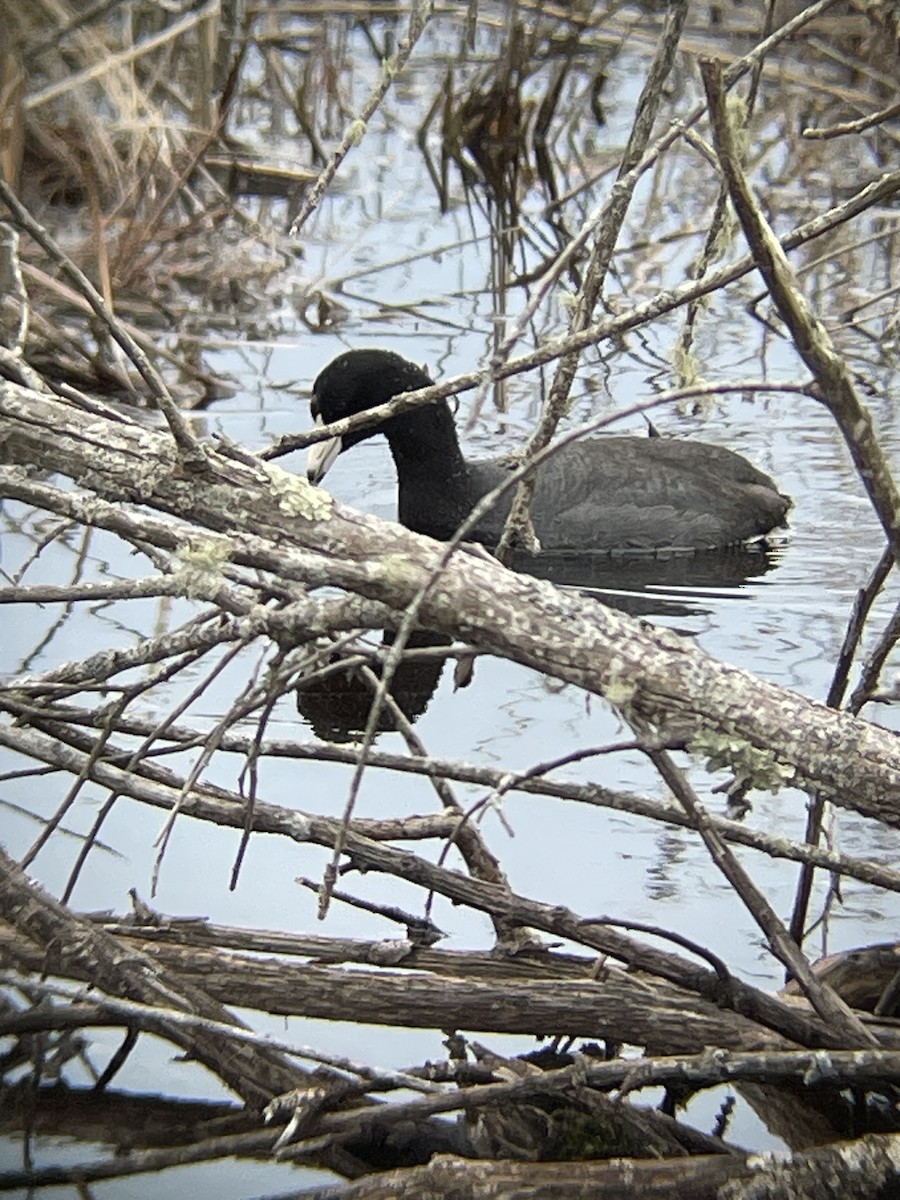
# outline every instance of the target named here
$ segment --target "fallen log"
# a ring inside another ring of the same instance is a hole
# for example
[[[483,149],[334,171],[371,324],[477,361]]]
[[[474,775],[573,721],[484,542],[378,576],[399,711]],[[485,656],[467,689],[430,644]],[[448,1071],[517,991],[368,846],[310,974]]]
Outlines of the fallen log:
[[[425,589],[420,615],[422,625],[598,694],[669,745],[678,744],[716,767],[726,767],[755,786],[771,789],[788,784],[894,826],[900,825],[900,739],[894,733],[719,662],[682,636],[635,621],[587,597],[564,593],[548,583],[508,571],[486,556],[461,550],[448,557],[443,545],[341,505],[302,479],[253,459],[208,450],[202,471],[186,471],[170,438],[124,420],[116,420],[11,383],[0,386],[0,449],[5,460],[63,474],[90,491],[57,492],[44,503],[101,527],[115,528],[115,508],[104,507],[96,497],[175,515],[195,527],[195,550],[204,553],[207,575],[228,563],[252,566],[315,589],[329,586],[374,603],[380,621],[402,612]],[[24,472],[9,467],[0,473],[0,495],[33,501],[35,489]],[[308,622],[314,606],[298,613],[295,636],[315,635]],[[149,541],[163,535],[147,526]],[[365,610],[353,613],[362,624]]]

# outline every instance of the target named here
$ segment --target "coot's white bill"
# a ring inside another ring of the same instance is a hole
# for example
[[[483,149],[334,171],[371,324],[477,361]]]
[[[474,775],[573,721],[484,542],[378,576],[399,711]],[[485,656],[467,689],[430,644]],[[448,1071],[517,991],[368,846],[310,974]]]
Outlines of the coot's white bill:
[[[314,484],[320,483],[342,450],[342,438],[333,438],[313,444],[309,449],[307,457],[307,478]],[[316,427],[322,427],[324,423],[321,416],[317,415],[314,422]]]

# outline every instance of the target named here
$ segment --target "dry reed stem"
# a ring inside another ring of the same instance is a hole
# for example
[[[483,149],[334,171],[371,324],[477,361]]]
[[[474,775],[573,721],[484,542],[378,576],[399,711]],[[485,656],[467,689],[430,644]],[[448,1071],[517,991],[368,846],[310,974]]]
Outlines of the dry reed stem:
[[[296,236],[318,205],[344,159],[350,151],[365,135],[369,122],[390,89],[396,76],[403,70],[431,15],[433,7],[433,0],[410,0],[410,9],[406,34],[401,40],[393,57],[382,64],[381,78],[356,117],[345,133],[343,138],[303,203],[289,230],[290,236]]]

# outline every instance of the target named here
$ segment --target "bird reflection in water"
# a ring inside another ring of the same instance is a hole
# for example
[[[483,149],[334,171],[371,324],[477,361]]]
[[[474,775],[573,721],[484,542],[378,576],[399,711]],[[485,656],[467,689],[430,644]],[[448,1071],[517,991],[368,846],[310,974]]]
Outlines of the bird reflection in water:
[[[693,618],[710,610],[711,600],[739,601],[747,595],[743,587],[750,579],[760,579],[779,563],[779,547],[759,545],[706,553],[609,557],[550,554],[516,560],[513,567],[595,598],[604,604],[635,617]],[[311,675],[297,690],[297,708],[319,738],[339,742],[357,740],[367,725],[374,692],[371,680],[364,677],[356,649],[335,651],[328,670]],[[390,694],[407,720],[414,723],[426,710],[442,674],[447,654],[418,652],[452,647],[451,639],[438,633],[414,630],[390,684]],[[392,731],[397,727],[389,708],[383,707],[378,720],[378,732]],[[372,671],[380,677],[384,655],[369,651],[367,657]],[[393,635],[385,632],[382,644],[385,651],[393,644]]]

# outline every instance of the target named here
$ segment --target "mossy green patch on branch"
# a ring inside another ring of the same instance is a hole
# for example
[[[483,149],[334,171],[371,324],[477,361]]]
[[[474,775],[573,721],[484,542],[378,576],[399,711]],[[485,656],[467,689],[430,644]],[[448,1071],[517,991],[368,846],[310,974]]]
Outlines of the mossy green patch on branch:
[[[270,479],[271,491],[276,498],[279,509],[287,515],[301,517],[307,520],[322,520],[330,516],[333,509],[333,501],[329,494],[301,477],[269,464],[266,469]]]
[[[703,759],[708,770],[729,769],[756,789],[777,792],[781,787],[793,782],[796,775],[795,767],[780,761],[772,750],[755,746],[734,734],[703,729],[692,738],[687,747],[690,753]]]
[[[178,577],[184,587],[184,595],[189,598],[207,594],[211,580],[219,580],[224,567],[231,561],[231,542],[226,537],[207,537],[194,540],[179,547],[176,556],[178,567]]]
[[[403,588],[412,586],[417,587],[421,584],[421,572],[419,567],[409,555],[402,553],[385,554],[377,559],[378,574],[384,581],[398,588]]]
[[[628,665],[613,659],[610,664],[607,681],[604,687],[604,695],[607,701],[617,708],[623,710],[626,714],[638,690],[638,686],[634,678],[633,670],[629,671]]]

